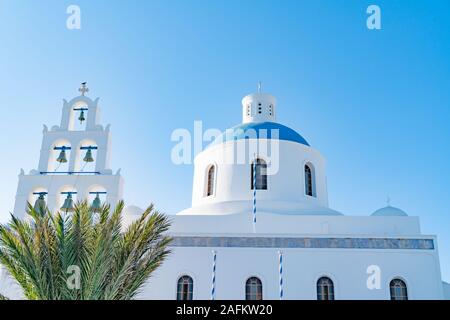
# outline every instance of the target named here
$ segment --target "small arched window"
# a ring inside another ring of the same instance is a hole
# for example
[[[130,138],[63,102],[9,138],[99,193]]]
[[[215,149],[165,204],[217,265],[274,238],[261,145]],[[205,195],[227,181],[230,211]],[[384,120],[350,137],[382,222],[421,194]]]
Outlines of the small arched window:
[[[305,191],[306,195],[315,197],[315,193],[314,176],[314,170],[311,164],[306,164],[304,168],[305,178]]]
[[[256,178],[256,190],[267,190],[267,165],[265,161],[261,159],[256,159],[256,177],[253,176],[254,173],[255,163],[254,161],[251,165],[251,188],[253,191],[254,187],[254,178]]]
[[[334,300],[334,286],[333,282],[330,278],[326,277],[321,277],[317,282],[317,299],[320,300]]]
[[[250,277],[246,282],[246,300],[263,300],[263,292],[262,283],[260,279],[256,277]]]
[[[212,195],[214,194],[215,176],[215,167],[216,166],[212,165],[208,168],[207,173],[207,180],[206,191],[206,195],[207,197]]]
[[[391,300],[408,300],[407,289],[406,285],[404,281],[400,279],[393,279],[390,283],[390,292]]]
[[[193,300],[193,280],[190,276],[186,275],[184,275],[178,279],[177,288],[177,300]]]

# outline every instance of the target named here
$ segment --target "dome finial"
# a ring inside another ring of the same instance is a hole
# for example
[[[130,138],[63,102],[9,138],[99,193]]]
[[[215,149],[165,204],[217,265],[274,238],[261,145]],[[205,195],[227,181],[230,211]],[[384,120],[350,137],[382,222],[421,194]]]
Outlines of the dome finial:
[[[391,206],[391,199],[389,195],[388,195],[386,200],[387,204],[387,206]]]
[[[258,83],[257,90],[258,88],[258,93],[261,93],[262,88],[262,84],[260,80]]]

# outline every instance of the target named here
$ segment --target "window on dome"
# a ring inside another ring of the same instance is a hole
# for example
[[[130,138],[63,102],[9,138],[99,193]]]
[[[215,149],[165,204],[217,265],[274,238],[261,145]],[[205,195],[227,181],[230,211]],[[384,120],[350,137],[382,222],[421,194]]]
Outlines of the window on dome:
[[[334,300],[334,286],[333,282],[330,278],[326,277],[321,277],[317,282],[317,300]]]
[[[314,169],[312,165],[310,164],[306,164],[304,168],[305,178],[305,194],[309,196],[315,197],[316,196],[315,189],[314,172]]]
[[[216,166],[212,165],[208,168],[207,173],[207,178],[206,193],[206,197],[208,197],[214,194],[215,174],[215,167]]]
[[[267,165],[265,161],[261,159],[257,159],[256,162],[256,176],[255,178],[254,176],[254,172],[253,172],[255,167],[254,162],[251,165],[251,188],[253,191],[254,187],[254,179],[256,178],[256,190],[267,190]]]
[[[246,300],[263,300],[263,298],[262,283],[260,279],[256,277],[252,277],[247,280],[246,285],[246,290],[245,288],[246,294]]]
[[[390,292],[391,300],[408,300],[407,289],[405,282],[400,279],[393,279],[390,283]]]
[[[186,275],[184,275],[178,279],[177,288],[177,300],[193,300],[193,280],[190,276]]]

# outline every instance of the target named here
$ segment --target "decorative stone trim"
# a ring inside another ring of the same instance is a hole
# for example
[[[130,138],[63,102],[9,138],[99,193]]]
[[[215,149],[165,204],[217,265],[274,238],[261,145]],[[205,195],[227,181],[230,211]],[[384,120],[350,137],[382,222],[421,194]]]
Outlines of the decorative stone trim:
[[[405,249],[428,250],[434,250],[434,243],[433,239],[412,239],[390,238],[309,238],[301,237],[297,238],[293,237],[288,238],[284,237],[217,237],[175,236],[170,245],[172,247],[222,247],[263,248],[325,248],[348,249]]]

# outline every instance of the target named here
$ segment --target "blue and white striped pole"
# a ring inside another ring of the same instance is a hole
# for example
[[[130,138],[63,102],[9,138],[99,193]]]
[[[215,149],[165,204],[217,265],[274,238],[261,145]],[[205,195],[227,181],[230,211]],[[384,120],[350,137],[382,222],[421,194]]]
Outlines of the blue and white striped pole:
[[[257,159],[255,155],[253,163],[253,232],[256,233],[256,188],[257,190],[256,181],[256,175],[257,163]]]
[[[215,300],[215,294],[216,276],[216,270],[217,252],[214,250],[212,251],[213,255],[213,261],[212,278],[211,295],[211,300]]]
[[[279,257],[279,299],[282,300],[283,298],[283,253],[282,251],[278,251]]]

